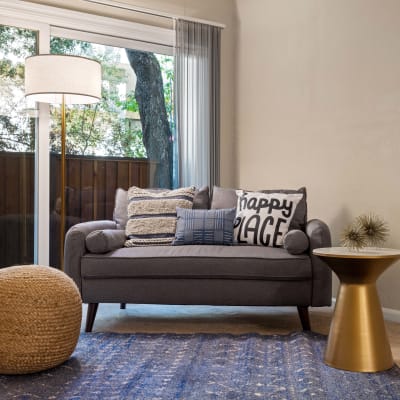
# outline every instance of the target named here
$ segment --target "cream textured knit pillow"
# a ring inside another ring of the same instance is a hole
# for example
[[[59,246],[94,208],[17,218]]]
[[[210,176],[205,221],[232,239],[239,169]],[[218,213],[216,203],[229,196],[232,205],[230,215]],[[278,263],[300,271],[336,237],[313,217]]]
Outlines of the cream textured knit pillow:
[[[193,204],[193,200],[195,193],[195,187],[189,187],[172,190],[168,190],[157,192],[147,190],[136,187],[131,187],[128,191],[128,221],[126,227],[126,235],[128,239],[125,243],[125,247],[156,245],[170,245],[174,239],[175,235],[177,214],[176,207],[191,209]]]

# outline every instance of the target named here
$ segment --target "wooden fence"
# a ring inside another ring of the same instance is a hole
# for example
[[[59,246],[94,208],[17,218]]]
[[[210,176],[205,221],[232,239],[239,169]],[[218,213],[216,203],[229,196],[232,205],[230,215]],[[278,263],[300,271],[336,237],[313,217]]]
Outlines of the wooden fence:
[[[139,159],[112,157],[76,156],[67,154],[66,167],[66,205],[67,227],[75,223],[91,220],[112,219],[113,213],[115,192],[118,187],[127,189],[131,186],[147,187],[151,185],[152,163],[145,159]],[[34,213],[34,168],[35,162],[33,153],[24,153],[0,152],[0,173],[2,177],[0,181],[0,267],[18,264],[33,263]],[[51,265],[59,266],[59,230],[60,182],[60,154],[51,154],[50,159],[50,258]]]

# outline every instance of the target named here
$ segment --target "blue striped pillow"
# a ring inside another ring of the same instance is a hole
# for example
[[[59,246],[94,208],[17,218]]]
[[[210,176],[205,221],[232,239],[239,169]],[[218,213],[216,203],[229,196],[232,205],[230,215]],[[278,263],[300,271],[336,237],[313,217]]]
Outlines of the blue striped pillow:
[[[231,245],[233,242],[233,226],[236,213],[236,208],[224,209],[200,210],[193,210],[177,208],[177,221],[175,239],[172,244],[177,245],[199,244],[202,245]]]

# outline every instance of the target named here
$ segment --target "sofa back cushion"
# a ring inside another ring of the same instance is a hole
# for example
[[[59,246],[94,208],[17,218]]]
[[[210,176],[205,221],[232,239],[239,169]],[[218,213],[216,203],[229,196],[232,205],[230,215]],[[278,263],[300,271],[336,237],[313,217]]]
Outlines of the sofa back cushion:
[[[232,208],[236,207],[237,203],[236,189],[217,187],[219,186],[214,186],[213,188],[211,202],[211,209],[221,209]]]
[[[190,187],[173,190],[166,190],[157,192],[139,188],[134,186],[128,190],[128,219],[125,231],[128,239],[125,243],[126,247],[153,245],[167,245],[171,244],[175,236],[176,226],[176,207],[192,209],[195,192],[195,187]]]
[[[209,187],[205,186],[198,189],[196,189],[194,198],[193,203],[193,209],[209,209],[210,207],[210,198]]]
[[[116,222],[119,229],[125,229],[128,218],[127,208],[128,206],[128,197],[127,199],[128,194],[127,190],[121,188],[117,188],[115,195],[115,201],[113,213],[113,220]]]
[[[300,189],[293,189],[259,190],[263,193],[273,193],[296,194],[302,194],[303,196],[296,208],[295,213],[289,225],[289,229],[295,229],[304,230],[307,223],[307,193],[305,187],[301,187]],[[215,209],[236,207],[237,201],[236,189],[225,188],[214,186],[212,194],[211,209]]]
[[[128,191],[121,188],[117,188],[115,196],[115,202],[113,214],[113,218],[117,223],[119,229],[125,229],[128,219]],[[193,201],[193,209],[208,209],[210,204],[209,186],[205,186],[195,190],[195,195]],[[159,193],[167,189],[145,189],[150,192]]]

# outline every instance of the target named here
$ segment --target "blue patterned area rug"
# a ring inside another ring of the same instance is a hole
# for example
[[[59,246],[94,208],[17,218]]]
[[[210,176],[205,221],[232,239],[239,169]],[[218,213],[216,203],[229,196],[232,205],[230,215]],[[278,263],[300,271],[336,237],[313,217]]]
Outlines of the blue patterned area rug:
[[[133,334],[92,333],[81,335],[76,350],[68,361],[59,367],[41,373],[19,376],[0,375],[0,399],[31,399],[118,400],[123,399],[160,400],[253,399],[339,399],[400,399],[400,369],[396,366],[387,371],[374,374],[346,372],[328,367],[322,361],[327,337],[313,333],[295,333],[288,335],[265,336],[250,334],[236,336],[224,334]]]

